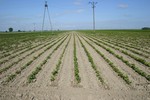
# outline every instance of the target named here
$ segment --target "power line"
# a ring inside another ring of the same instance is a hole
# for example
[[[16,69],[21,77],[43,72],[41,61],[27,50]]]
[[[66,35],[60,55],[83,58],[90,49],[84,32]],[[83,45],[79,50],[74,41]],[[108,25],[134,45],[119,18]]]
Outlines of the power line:
[[[91,3],[93,10],[93,30],[95,33],[95,7],[97,6],[94,6],[98,3],[96,2],[89,2],[90,5]]]
[[[52,26],[52,24],[50,15],[48,7],[47,1],[45,1],[45,5],[44,8],[45,6],[44,11],[43,21],[42,28],[42,33],[44,28],[45,16],[47,10],[49,21],[51,29],[51,33],[53,29]]]

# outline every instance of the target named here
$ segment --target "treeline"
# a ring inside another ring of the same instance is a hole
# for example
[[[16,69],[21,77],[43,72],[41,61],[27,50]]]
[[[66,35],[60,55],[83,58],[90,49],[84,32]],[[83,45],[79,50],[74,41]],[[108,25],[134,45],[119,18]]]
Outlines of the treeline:
[[[143,27],[142,30],[150,30],[150,27]]]

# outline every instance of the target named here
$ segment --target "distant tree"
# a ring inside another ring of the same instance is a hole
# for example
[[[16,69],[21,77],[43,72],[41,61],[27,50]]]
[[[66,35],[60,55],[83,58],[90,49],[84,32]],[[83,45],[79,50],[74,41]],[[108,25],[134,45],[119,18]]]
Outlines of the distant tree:
[[[5,31],[6,33],[8,32],[6,31]]]
[[[13,28],[9,28],[9,32],[13,32]]]
[[[21,32],[21,30],[18,30],[18,32]]]
[[[150,27],[143,27],[142,30],[150,30]]]

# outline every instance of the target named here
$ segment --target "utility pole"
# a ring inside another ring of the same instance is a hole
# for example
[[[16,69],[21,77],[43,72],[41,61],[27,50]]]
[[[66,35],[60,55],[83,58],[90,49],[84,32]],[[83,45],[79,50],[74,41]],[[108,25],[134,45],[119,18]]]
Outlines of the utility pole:
[[[98,3],[96,2],[88,2],[92,5],[93,11],[93,30],[95,33],[95,7],[97,6],[94,6]]]
[[[44,28],[45,16],[47,10],[49,21],[51,29],[51,32],[53,32],[52,29],[52,25],[50,15],[48,7],[47,1],[45,1],[45,5],[44,8],[45,6],[44,11],[43,22],[42,26],[42,30],[41,34],[42,33]]]

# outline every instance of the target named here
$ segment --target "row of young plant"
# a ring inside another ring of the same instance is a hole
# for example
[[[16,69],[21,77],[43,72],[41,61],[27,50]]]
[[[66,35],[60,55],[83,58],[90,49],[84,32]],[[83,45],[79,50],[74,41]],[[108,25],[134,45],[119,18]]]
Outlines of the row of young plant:
[[[104,38],[106,39],[102,39],[102,40],[106,40],[112,43],[115,43],[123,46],[126,47],[133,49],[138,50],[142,52],[144,52],[148,54],[150,54],[150,51],[144,49],[140,47],[137,47],[137,45],[129,44],[125,44],[124,42],[118,41],[118,42],[115,40],[111,40]],[[145,56],[147,56],[146,54]]]
[[[58,36],[57,35],[55,36],[47,37],[46,39],[46,37],[34,40],[35,41],[31,40],[26,43],[25,41],[26,44],[24,44],[24,41],[22,45],[23,46],[18,47],[17,49],[15,48],[16,49],[12,51],[12,49],[9,49],[4,51],[2,57],[1,55],[0,59],[8,56],[17,52],[25,49],[33,46],[33,42],[37,44],[38,42],[38,45],[45,44],[51,40],[53,38],[51,37],[56,38],[56,37],[59,38],[63,36],[62,34]],[[29,39],[28,38],[28,40],[29,40]],[[32,45],[31,46],[31,44],[32,44]]]
[[[67,38],[68,36],[64,39],[63,40],[63,41],[59,43],[56,47],[57,48],[53,48],[55,49],[47,56],[45,60],[43,60],[43,62],[38,66],[36,68],[28,77],[27,79],[29,84],[30,83],[33,82],[34,79],[36,79],[36,75],[38,74],[41,69],[42,71],[42,68],[47,62],[51,57],[51,56],[62,44]]]
[[[139,67],[138,67],[134,64],[129,62],[129,61],[125,59],[121,56],[117,54],[110,49],[101,44],[100,44],[101,42],[98,40],[96,40],[97,42],[93,41],[93,40],[88,37],[86,37],[97,45],[103,48],[110,53],[116,57],[123,62],[128,66],[131,68],[140,75],[144,77],[149,81],[150,81],[150,75],[144,72],[143,70],[139,69]],[[98,41],[99,42],[100,42],[99,44]]]
[[[146,58],[150,57],[148,56],[150,55],[147,55],[137,51],[138,50],[134,50],[128,47],[123,45],[120,43],[116,43],[109,40],[102,40],[108,43],[112,44],[121,48],[123,48],[132,52],[140,56],[142,56]]]
[[[3,51],[3,55],[5,53],[11,52],[10,53],[15,50],[19,48],[21,48],[25,46],[26,44],[27,46],[32,44],[33,43],[37,43],[37,39],[39,41],[44,40],[48,40],[48,38],[50,38],[56,35],[51,35],[51,34],[46,36],[43,34],[38,33],[38,34],[33,33],[29,34],[27,33],[23,34],[19,34],[15,33],[13,34],[1,34],[0,36],[2,37],[0,41],[1,41],[0,44],[0,51]],[[32,35],[33,34],[35,35]]]
[[[118,75],[120,77],[128,84],[131,84],[131,82],[128,77],[128,76],[124,74],[124,73],[119,70],[117,66],[115,66],[113,62],[110,61],[112,60],[110,60],[101,52],[97,49],[91,44],[86,40],[83,38],[85,37],[82,37],[95,51],[107,62],[110,66]]]
[[[6,42],[8,39],[7,40],[3,40],[3,45],[1,45],[3,49],[4,50],[0,50],[4,52],[1,53],[4,54],[11,51],[17,49],[15,48],[19,47],[20,44],[17,44],[20,43],[22,43],[22,41],[17,41],[19,42],[16,44],[7,46],[7,49],[6,46],[7,45],[9,44]],[[10,41],[13,42],[13,40]],[[25,42],[24,45],[25,47]],[[16,39],[15,40],[16,42]],[[26,44],[26,46],[27,46],[27,45]]]
[[[39,43],[41,44],[38,44],[32,47],[29,46],[27,49],[19,53],[9,57],[9,58],[1,61],[0,64],[0,65],[7,62],[12,59],[18,56],[20,56],[20,55],[33,49],[41,46],[42,45],[44,44],[43,43]],[[45,41],[46,44],[44,46],[46,46],[50,44],[51,42],[46,43]]]
[[[136,36],[135,33],[131,33],[134,34],[134,35],[129,35],[127,32],[125,37],[122,33],[122,35],[120,34],[122,36],[115,35],[117,36],[111,37],[111,40],[115,40],[117,42],[125,43],[129,45],[135,46],[136,47],[141,48],[145,50],[147,50],[146,47],[147,49],[148,43],[148,39],[146,35],[145,36],[143,32],[143,37],[142,35],[137,33]]]
[[[126,45],[129,45],[129,47],[133,48],[145,53],[150,54],[150,53],[149,49],[150,51],[148,44],[147,46],[144,44],[145,42],[148,43],[148,41],[146,41],[140,40],[142,41],[137,41],[134,43],[130,43]],[[134,39],[133,41],[135,41]],[[136,43],[137,43],[137,44],[136,45]],[[138,44],[139,43],[141,44]]]
[[[0,74],[5,71],[6,71],[13,66],[17,64],[21,61],[25,59],[27,57],[39,50],[48,45],[49,45],[54,42],[54,40],[50,42],[50,43],[43,46],[35,50],[34,50],[25,56],[21,58],[20,58],[16,61],[12,63],[6,67],[5,67],[1,69],[0,70]]]
[[[64,47],[63,51],[58,60],[58,64],[57,62],[55,69],[52,71],[50,79],[52,82],[55,81],[56,78],[58,74],[60,69],[60,65],[62,64],[62,59],[64,55],[66,49],[70,41],[71,37],[71,35],[66,45],[65,44],[65,49]]]
[[[31,45],[33,48],[33,43],[31,44],[29,46],[29,44],[21,46],[21,47],[16,49],[12,51],[13,50],[9,51],[11,50],[7,51],[6,50],[4,54],[3,52],[3,54],[0,58],[1,59],[3,59],[13,54],[28,48],[31,48]],[[39,41],[40,44],[38,44],[39,46],[48,42],[50,40],[44,40],[44,42],[43,40],[41,44]],[[1,61],[0,63],[1,65]],[[5,63],[4,61],[3,63]]]
[[[123,37],[118,36],[120,37],[114,37],[116,36],[109,38],[109,36],[104,36],[106,35],[102,36],[104,35],[100,36],[102,35],[98,36],[100,39],[106,41],[104,40],[111,42],[111,43],[115,43],[121,45],[125,47],[127,47],[131,49],[139,51],[145,53],[146,55],[150,54],[150,51],[147,49],[145,49],[141,47],[136,45],[135,43],[136,43],[134,38],[133,42],[134,40],[134,44],[133,44],[131,39],[127,40],[127,38],[125,41],[121,41],[123,40],[119,38],[125,38]],[[94,34],[92,35],[88,34],[91,36],[96,36]]]
[[[1,69],[0,70],[0,74],[6,71],[13,66],[17,64],[21,61],[25,59],[27,57],[39,50],[43,48],[44,46],[45,48],[45,45],[35,50],[23,57],[18,59],[18,60],[12,63],[6,67],[5,67]],[[48,50],[51,46],[48,46],[43,52],[43,53]],[[53,42],[57,40],[52,40],[49,45],[53,43]],[[62,39],[62,38],[61,37],[61,39]],[[36,57],[35,56],[35,58],[36,58]]]
[[[23,53],[27,52],[35,48],[32,48],[30,46],[26,49],[23,51],[19,53],[9,57],[9,58],[5,59],[4,60],[0,61],[0,65],[4,64],[5,63],[16,57],[20,56],[21,54],[23,54]],[[37,46],[34,46],[36,48],[39,47],[40,45],[39,46],[37,45]],[[41,44],[42,45],[42,44]]]
[[[33,43],[36,43],[37,41],[31,41],[30,39],[29,41],[24,41],[22,40],[22,41],[18,41],[19,42],[19,45],[16,46],[16,47],[13,48],[7,48],[7,49],[4,49],[4,51],[0,54],[1,56],[0,56],[0,59],[4,58],[5,57],[9,56],[10,55],[16,53],[16,52],[20,51],[30,47],[33,45]],[[26,37],[25,37],[25,40],[26,40]],[[14,45],[16,45],[15,43]],[[31,42],[30,41],[31,41]],[[38,41],[39,42],[39,41]]]
[[[76,39],[74,34],[74,75],[77,83],[80,83],[81,81],[81,77],[79,75],[79,71],[78,62],[77,56],[76,52],[77,54],[76,47],[76,41],[75,43]]]
[[[11,49],[11,51],[9,50],[6,51],[1,53],[0,59],[4,59],[6,57],[10,56],[10,55],[22,50],[23,50],[29,47],[29,45],[24,45],[23,47],[13,50],[13,53]]]
[[[26,63],[26,64],[16,71],[15,72],[15,73],[8,75],[7,78],[4,83],[6,83],[7,81],[7,83],[14,79],[18,74],[22,74],[20,73],[30,65],[43,54],[52,47],[56,44],[64,38],[62,38],[58,40],[54,43],[48,47],[42,52],[40,53],[36,56],[32,58],[33,59]]]
[[[132,54],[127,52],[127,51],[121,49],[111,45],[102,41],[92,37],[92,38],[101,43],[115,49],[129,56],[135,60],[143,64],[148,67],[150,67],[150,62],[148,62],[144,59],[136,56]]]
[[[94,62],[92,57],[89,52],[85,46],[82,42],[80,38],[79,39],[79,35],[78,38],[87,56],[89,61],[91,64],[91,66],[95,72],[96,75],[99,81],[104,85],[105,83],[103,78],[102,77],[100,72]]]
[[[34,57],[33,58],[33,59],[28,62],[22,67],[14,73],[8,76],[5,82],[4,83],[8,82],[12,80],[25,69],[30,65],[38,58],[43,54],[57,43],[63,39],[65,37],[62,38],[58,40],[54,43],[48,47],[42,52],[41,53]]]

